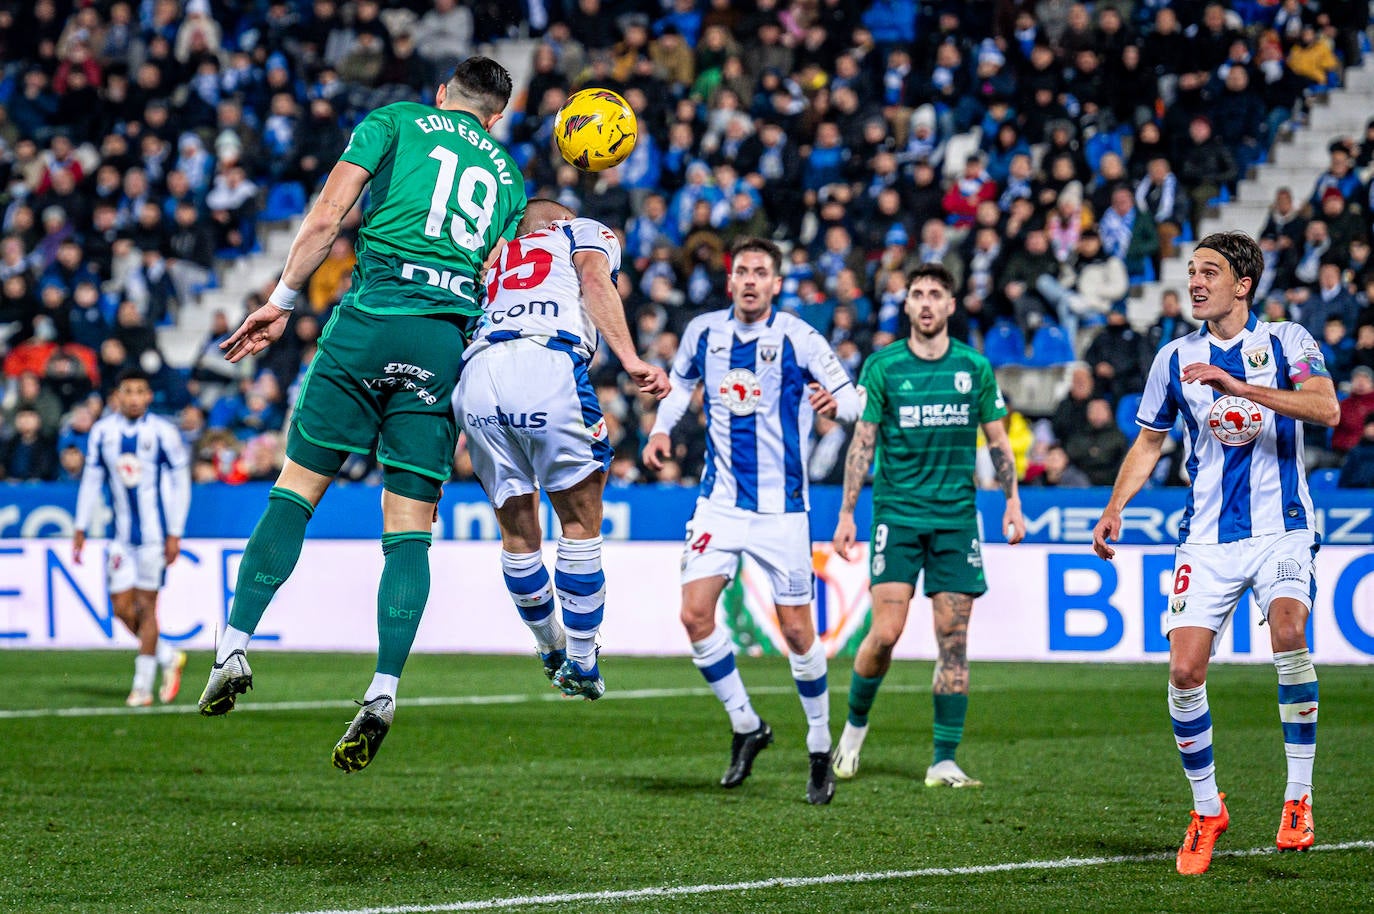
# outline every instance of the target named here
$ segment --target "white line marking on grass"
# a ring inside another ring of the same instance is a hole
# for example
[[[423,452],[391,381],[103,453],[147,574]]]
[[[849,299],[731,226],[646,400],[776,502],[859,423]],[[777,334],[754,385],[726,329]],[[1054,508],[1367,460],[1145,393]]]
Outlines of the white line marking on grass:
[[[179,704],[136,708],[118,706],[0,710],[0,720],[48,718],[126,717],[150,715],[181,715],[198,713],[197,706],[189,704]],[[458,696],[403,697],[398,704],[402,707],[437,707],[515,704],[564,701],[569,699],[555,691],[537,694],[523,693]],[[357,704],[350,700],[291,701],[279,702],[254,702],[250,700],[236,705],[235,712],[258,712],[354,709]],[[600,701],[627,700],[647,700],[712,696],[710,688],[698,687],[608,691]],[[751,693],[764,695],[793,694],[795,689],[789,686],[761,686],[751,688]],[[929,690],[924,686],[892,684],[883,691],[914,692]]]
[[[809,877],[784,877],[733,883],[649,887],[643,889],[522,896],[428,905],[408,905],[298,912],[294,914],[433,914],[437,912],[476,911],[575,903],[598,903],[778,888],[802,888],[821,885],[837,885],[923,878],[977,875],[1023,871],[1040,871],[1168,861],[1174,858],[1175,852],[1166,853],[1072,858],[954,867],[932,867],[920,869],[837,874]],[[1311,851],[1374,850],[1374,841],[1364,840],[1312,847]],[[1249,857],[1275,855],[1279,853],[1273,846],[1243,850],[1217,851],[1216,857]]]

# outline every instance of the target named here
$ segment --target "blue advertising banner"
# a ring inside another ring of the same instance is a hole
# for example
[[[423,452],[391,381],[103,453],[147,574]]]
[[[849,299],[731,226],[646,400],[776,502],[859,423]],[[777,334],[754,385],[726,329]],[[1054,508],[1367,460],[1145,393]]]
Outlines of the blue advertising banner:
[[[696,488],[636,486],[607,490],[603,534],[610,540],[675,541],[682,537],[696,499]],[[1093,527],[1110,494],[1106,488],[1048,490],[1032,488],[1022,492],[1029,544],[1085,544],[1091,542]],[[71,533],[77,488],[75,484],[40,484],[36,485],[0,485],[0,538],[68,537]],[[212,484],[194,486],[186,537],[190,538],[248,538],[264,505],[270,485],[264,482],[236,486]],[[371,539],[381,531],[380,487],[353,483],[337,485],[327,494],[311,522],[308,535],[321,539]],[[1366,546],[1374,544],[1374,492],[1363,490],[1323,490],[1312,493],[1323,530],[1323,542],[1329,545]],[[1125,513],[1122,545],[1174,545],[1187,494],[1185,489],[1148,489],[1139,494]],[[448,484],[440,504],[438,538],[454,540],[494,540],[499,537],[494,515],[480,487],[473,483]],[[817,487],[812,490],[812,539],[829,541],[842,494],[837,487]],[[1005,542],[999,527],[1004,504],[999,492],[979,492],[978,505],[985,543]],[[857,514],[861,539],[867,539],[869,500],[865,490]],[[545,502],[545,531],[554,529],[551,510]],[[90,534],[103,536],[106,513]]]

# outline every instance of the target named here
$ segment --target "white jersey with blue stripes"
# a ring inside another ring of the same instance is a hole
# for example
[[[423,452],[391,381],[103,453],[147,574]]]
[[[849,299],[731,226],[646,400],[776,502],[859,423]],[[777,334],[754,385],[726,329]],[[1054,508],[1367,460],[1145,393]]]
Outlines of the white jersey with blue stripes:
[[[1254,536],[1317,528],[1305,475],[1301,422],[1245,398],[1226,395],[1202,383],[1181,383],[1181,370],[1195,362],[1218,366],[1234,377],[1256,386],[1294,390],[1293,376],[1327,376],[1317,344],[1304,328],[1293,322],[1260,323],[1252,314],[1244,330],[1230,341],[1219,340],[1205,327],[1165,345],[1155,356],[1137,414],[1137,423],[1148,430],[1169,431],[1181,413],[1191,447],[1186,469],[1192,482],[1179,534],[1182,542],[1203,544],[1236,542]]]
[[[805,511],[809,508],[807,466],[814,413],[809,403],[809,384],[816,381],[833,394],[840,403],[838,419],[852,422],[861,408],[857,391],[827,341],[809,325],[793,315],[774,310],[768,320],[745,324],[735,319],[733,307],[697,316],[686,327],[672,369],[673,394],[661,406],[653,433],[669,433],[685,409],[685,400],[698,383],[704,384],[707,427],[706,465],[701,482],[701,496],[713,502],[767,514]]]
[[[484,310],[468,348],[463,352],[465,361],[496,342],[519,338],[559,339],[572,346],[574,350],[589,360],[597,348],[599,336],[583,305],[580,277],[572,258],[579,251],[599,251],[607,258],[613,281],[621,266],[621,246],[615,233],[597,220],[579,217],[569,221],[559,220],[544,229],[522,235],[506,244],[495,266],[488,272]]]
[[[77,502],[75,528],[87,532],[105,489],[114,515],[114,530],[110,538],[130,546],[161,545],[167,536],[183,536],[190,498],[189,454],[175,425],[161,417],[148,413],[133,422],[116,412],[101,419],[92,426]]]

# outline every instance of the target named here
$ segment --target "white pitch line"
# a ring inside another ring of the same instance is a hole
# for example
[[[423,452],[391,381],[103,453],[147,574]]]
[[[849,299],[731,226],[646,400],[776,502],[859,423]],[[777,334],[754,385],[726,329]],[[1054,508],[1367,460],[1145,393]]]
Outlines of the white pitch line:
[[[52,718],[128,717],[152,715],[181,715],[198,713],[196,705],[179,704],[136,708],[118,706],[0,710],[0,720]],[[430,707],[475,706],[565,701],[566,697],[556,691],[536,694],[518,693],[492,695],[404,697],[397,703],[402,707]],[[354,709],[357,704],[350,700],[256,702],[250,701],[236,705],[235,712],[261,712]],[[600,701],[617,700],[649,700],[708,696],[713,694],[708,687],[698,687],[663,689],[609,690]],[[757,686],[750,689],[751,693],[763,695],[794,694],[795,688],[787,686]],[[894,684],[886,687],[883,691],[902,692],[926,691],[929,687]]]
[[[297,912],[290,914],[428,914],[584,903],[598,903],[780,888],[802,888],[821,885],[837,885],[937,877],[963,876],[1024,871],[1040,871],[1168,861],[1174,858],[1175,852],[1164,853],[1072,858],[954,867],[942,867],[801,877],[782,877],[734,883],[647,887],[642,889],[521,896],[429,905],[409,905]],[[1374,850],[1374,841],[1362,840],[1313,847],[1311,851]],[[1277,855],[1275,847],[1257,848],[1216,852],[1216,857],[1247,857]]]

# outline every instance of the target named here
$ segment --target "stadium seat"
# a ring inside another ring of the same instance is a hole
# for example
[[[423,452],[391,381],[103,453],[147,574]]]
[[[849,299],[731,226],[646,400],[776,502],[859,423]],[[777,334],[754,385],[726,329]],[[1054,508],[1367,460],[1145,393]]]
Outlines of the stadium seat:
[[[267,196],[266,204],[259,218],[265,222],[284,222],[304,212],[306,203],[305,194],[299,183],[292,181],[278,183],[271,186]]]
[[[1313,491],[1328,490],[1337,488],[1339,484],[1340,470],[1335,468],[1326,468],[1315,470],[1309,474],[1308,479],[1309,489]]]
[[[1133,442],[1139,433],[1140,427],[1135,420],[1142,397],[1136,393],[1124,394],[1116,407],[1116,423],[1128,440]]]
[[[1001,319],[997,321],[984,337],[984,355],[994,368],[1008,364],[1026,364],[1024,336],[1018,326],[1010,320]]]
[[[1063,329],[1056,324],[1044,323],[1037,330],[1032,338],[1030,350],[1029,365],[1040,367],[1068,363],[1077,360],[1073,344]]]

